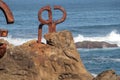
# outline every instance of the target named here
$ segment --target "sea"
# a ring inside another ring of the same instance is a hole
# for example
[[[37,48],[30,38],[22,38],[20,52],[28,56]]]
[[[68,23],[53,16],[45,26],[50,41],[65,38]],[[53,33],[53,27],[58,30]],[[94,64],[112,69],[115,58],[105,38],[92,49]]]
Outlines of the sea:
[[[90,49],[86,49],[78,48],[78,51],[83,62],[88,71],[92,73],[94,75],[96,75],[102,72],[102,71],[111,69],[115,70],[118,75],[120,75],[120,4],[120,0],[4,0],[6,3],[10,8],[14,16],[15,21],[14,24],[8,24],[7,26],[6,20],[2,11],[0,11],[0,28],[3,29],[8,29],[9,33],[8,37],[4,38],[4,39],[17,46],[22,44],[30,40],[35,39],[37,40],[38,31],[38,27],[40,23],[38,20],[38,11],[43,7],[47,5],[51,5],[52,11],[53,20],[57,20],[61,18],[63,14],[62,13],[62,12],[58,10],[54,10],[54,5],[58,5],[63,7],[66,11],[67,12],[67,16],[66,20],[62,23],[56,25],[57,29],[57,31],[67,30],[71,31],[74,38],[74,42],[91,41],[105,41],[105,42],[117,44],[119,47],[117,48],[104,48],[98,49],[100,48]],[[46,20],[49,19],[47,11],[42,12],[42,18]],[[48,26],[44,25],[43,29],[43,33],[42,38],[45,33],[48,33]],[[42,42],[46,42],[44,38],[43,37]]]

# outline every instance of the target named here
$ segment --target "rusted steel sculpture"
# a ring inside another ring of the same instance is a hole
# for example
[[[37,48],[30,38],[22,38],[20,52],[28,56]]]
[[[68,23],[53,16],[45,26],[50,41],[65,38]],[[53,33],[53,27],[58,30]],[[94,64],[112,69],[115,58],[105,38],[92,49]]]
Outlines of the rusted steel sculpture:
[[[6,51],[7,45],[4,43],[0,43],[0,57],[1,59],[4,55]]]
[[[39,25],[38,32],[38,43],[41,43],[42,33],[42,29],[43,25],[46,25],[44,24],[48,25],[49,30],[48,28],[49,33],[54,32],[56,32],[56,25],[60,23],[64,22],[65,18],[66,20],[66,14],[67,16],[65,9],[63,7],[59,6],[54,6],[54,10],[58,10],[62,11],[63,15],[62,18],[54,21],[53,19],[52,21],[52,11],[50,6],[48,6],[50,5],[46,6],[40,9],[38,13],[38,20],[42,23]],[[46,20],[42,19],[42,12],[44,11],[48,11],[48,18],[49,16],[48,20]]]
[[[0,1],[0,8],[3,12],[5,16],[7,24],[9,24],[14,23],[14,19],[11,11],[7,5],[8,4],[4,4],[6,3],[1,0]],[[0,41],[0,58],[3,57],[6,51],[7,45],[5,43],[1,43]],[[0,29],[0,37],[6,37],[8,34],[8,30]]]

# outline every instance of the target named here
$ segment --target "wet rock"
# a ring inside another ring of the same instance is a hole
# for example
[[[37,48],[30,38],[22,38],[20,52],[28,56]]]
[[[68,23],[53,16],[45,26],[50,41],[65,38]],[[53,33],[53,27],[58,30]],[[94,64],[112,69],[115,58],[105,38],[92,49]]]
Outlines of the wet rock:
[[[104,71],[101,73],[95,78],[92,80],[120,80],[119,76],[116,74],[114,70],[106,70],[108,71]]]
[[[90,48],[88,49],[95,48],[107,48],[114,47],[118,47],[117,44],[112,44],[105,42],[101,42],[93,41],[95,42],[89,41],[82,41],[84,42],[79,42],[75,43],[77,48]]]
[[[0,80],[92,80],[93,78],[93,76],[87,71],[82,62],[75,46],[72,35],[69,31],[60,31],[62,32],[52,33],[46,34],[45,37],[47,44],[40,44],[36,43],[36,40],[33,40],[23,44],[24,45],[16,46],[11,46],[7,48],[6,55],[2,58],[0,60]]]

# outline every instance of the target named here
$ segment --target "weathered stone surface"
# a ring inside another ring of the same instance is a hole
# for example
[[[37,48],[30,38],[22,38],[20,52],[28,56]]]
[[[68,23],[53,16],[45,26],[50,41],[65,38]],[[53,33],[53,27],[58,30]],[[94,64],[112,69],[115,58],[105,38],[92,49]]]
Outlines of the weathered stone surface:
[[[10,44],[6,41],[4,39],[0,39],[0,58],[1,58],[5,55],[7,46],[6,44],[10,45],[12,44]]]
[[[118,76],[117,79],[120,80],[120,76]]]
[[[45,39],[47,40],[47,44],[37,44],[35,40],[31,41],[19,46],[13,46],[9,45],[6,53],[4,57],[0,59],[0,80],[92,80],[93,78],[91,74],[87,71],[82,62],[80,58],[79,54],[76,49],[73,39],[72,34],[68,31],[61,31],[63,32],[54,33],[50,33],[45,35]]]
[[[112,44],[105,42],[101,42],[93,41],[95,42],[89,41],[82,41],[84,42],[79,42],[75,43],[77,48],[90,48],[88,49],[95,48],[105,48],[114,47],[118,47],[117,44]]]
[[[106,70],[108,71],[104,71],[101,73],[95,78],[92,80],[120,80],[120,77],[116,74],[114,70]]]

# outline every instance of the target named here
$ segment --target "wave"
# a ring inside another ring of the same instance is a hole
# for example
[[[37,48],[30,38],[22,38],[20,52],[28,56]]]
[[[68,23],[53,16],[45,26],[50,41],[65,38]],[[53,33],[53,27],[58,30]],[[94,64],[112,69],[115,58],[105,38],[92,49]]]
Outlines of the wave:
[[[117,44],[120,48],[120,34],[116,31],[118,30],[113,30],[113,31],[106,35],[101,37],[86,37],[80,34],[76,37],[74,37],[74,41],[76,42],[89,41],[98,41],[99,42],[103,41],[113,44]]]
[[[97,74],[91,73],[93,77],[97,77]]]
[[[120,47],[112,47],[114,48],[110,47],[112,48],[95,48],[91,49],[83,48],[79,48],[77,49],[78,51],[87,52],[100,51],[107,51],[110,50],[108,51],[112,50],[110,51],[115,50],[119,50],[120,48]]]
[[[3,38],[4,37],[0,38],[1,39],[2,39],[6,40],[10,43],[16,46],[21,45],[26,42],[32,40],[37,40],[37,38],[28,39],[22,38],[12,38],[12,36],[10,36]],[[42,42],[46,43],[45,39],[43,37]]]
[[[104,57],[101,57],[97,58],[93,58],[96,60],[100,60],[102,64],[102,60],[104,63],[104,61],[108,61],[109,63],[109,61],[114,62],[120,62],[120,58],[116,58]]]
[[[115,62],[120,62],[120,61],[119,57],[118,59],[110,59]]]
[[[76,37],[74,37],[74,41],[76,42],[89,41],[100,41],[98,42],[104,41],[109,43],[118,44],[116,45],[120,46],[120,34],[115,30],[113,30],[113,31],[109,33],[109,34],[102,37],[86,37],[80,34]],[[5,39],[6,40],[10,43],[16,45],[20,45],[26,42],[34,39],[37,40],[37,38],[29,38],[31,39],[25,38],[13,38],[10,34],[9,36],[5,38],[1,37],[3,38],[0,37],[1,39]],[[43,37],[42,39],[42,42],[45,43],[46,43],[46,41]]]

